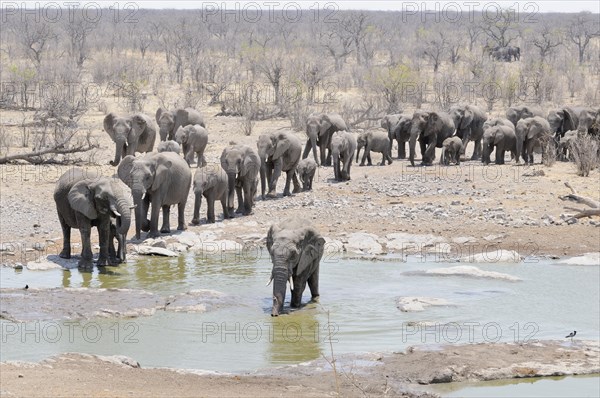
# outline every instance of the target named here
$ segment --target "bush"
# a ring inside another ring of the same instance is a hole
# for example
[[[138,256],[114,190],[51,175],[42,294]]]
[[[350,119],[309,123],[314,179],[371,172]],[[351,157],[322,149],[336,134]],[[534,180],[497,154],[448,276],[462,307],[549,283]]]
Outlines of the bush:
[[[587,177],[591,171],[599,166],[600,160],[599,152],[600,144],[598,139],[586,133],[583,133],[571,141],[569,150],[574,159],[577,171],[577,175]]]

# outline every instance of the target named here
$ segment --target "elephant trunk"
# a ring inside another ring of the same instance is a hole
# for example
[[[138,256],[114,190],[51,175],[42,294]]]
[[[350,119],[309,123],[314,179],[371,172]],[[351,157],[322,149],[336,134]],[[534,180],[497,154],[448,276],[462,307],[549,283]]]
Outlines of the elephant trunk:
[[[332,157],[332,161],[334,169],[334,179],[337,181],[341,181],[341,168],[340,155],[339,153],[334,151]]]
[[[265,199],[266,181],[266,163],[265,159],[261,157],[260,177],[261,185],[261,196],[263,200]]]
[[[314,158],[315,162],[319,165],[321,164],[319,160],[319,158],[317,154],[317,141],[318,131],[313,132],[315,133],[309,133],[310,140]]]
[[[227,171],[228,183],[228,190],[227,205],[228,209],[230,212],[230,214],[233,214],[234,204],[235,187],[236,177],[236,172],[234,171]]]
[[[415,165],[414,159],[415,159],[416,146],[417,138],[420,132],[418,128],[419,127],[413,127],[411,130],[410,134],[409,143],[409,159],[412,167],[416,166]]]
[[[117,239],[118,243],[118,249],[117,256],[121,262],[126,262],[126,246],[127,234],[129,230],[131,222],[131,203],[124,199],[119,199],[116,204],[117,211],[120,213],[120,217],[117,217],[116,234]]]
[[[482,144],[482,163],[486,164],[486,165],[490,163],[490,160],[491,146],[488,142],[484,141]]]
[[[359,161],[360,150],[362,149],[362,146],[360,145],[357,146],[356,155],[356,163],[360,162]]]
[[[520,162],[521,157],[527,162],[523,153],[523,140],[521,139],[517,136],[516,145],[516,153],[517,157],[516,159],[516,163],[519,164]]]
[[[116,137],[115,139],[115,143],[116,147],[114,160],[109,163],[113,166],[118,166],[122,157],[126,154],[127,150],[126,138],[124,137]]]
[[[273,261],[274,265],[272,273],[273,280],[273,297],[272,316],[278,316],[282,311],[286,293],[289,276],[287,265],[287,258],[282,255],[280,256],[276,256]]]

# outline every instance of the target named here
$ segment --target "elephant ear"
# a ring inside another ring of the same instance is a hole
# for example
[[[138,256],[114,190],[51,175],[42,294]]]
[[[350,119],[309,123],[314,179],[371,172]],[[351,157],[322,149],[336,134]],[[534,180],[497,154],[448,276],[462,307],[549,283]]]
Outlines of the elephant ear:
[[[155,118],[157,123],[159,123],[161,115],[167,110],[163,109],[165,108],[159,107],[156,112]]]
[[[254,168],[257,172],[260,168],[261,163],[259,158],[250,150],[245,153],[245,155],[239,166],[239,176],[246,176],[249,172],[250,174]]]
[[[464,129],[468,127],[473,121],[474,115],[473,111],[470,109],[466,108],[464,111],[463,117],[462,117],[459,129]]]
[[[173,163],[169,160],[163,159],[165,160],[158,159],[157,163],[155,166],[155,170],[154,177],[152,185],[151,190],[154,191],[158,190],[161,185],[166,182],[169,177],[169,170]]]
[[[385,116],[381,119],[380,123],[380,127],[385,129],[388,130],[390,129],[390,123],[389,116]]]
[[[285,134],[280,134],[276,136],[275,137],[275,149],[273,154],[272,157],[273,160],[276,160],[282,157],[286,151],[288,151],[291,146],[291,142]]]
[[[113,127],[114,123],[114,120],[118,117],[113,113],[109,113],[109,114],[105,116],[103,123],[104,130],[108,133],[110,137],[114,140],[115,135]]]
[[[563,109],[564,116],[563,123],[563,127],[564,131],[567,131],[577,129],[578,125],[576,122],[577,117],[572,109],[568,108]]]
[[[89,185],[90,181],[84,180],[73,185],[68,194],[68,200],[71,207],[77,212],[81,213],[90,220],[97,219],[98,214],[94,205],[94,193]]]
[[[326,133],[332,126],[332,122],[328,115],[326,114],[322,114],[321,117],[321,121],[320,125],[319,134],[322,135]]]
[[[502,132],[499,128],[495,128],[492,132],[492,133],[494,136],[494,145],[498,145],[500,142],[504,137],[503,133]]]
[[[274,230],[275,226],[273,224],[269,229],[267,236],[266,242],[267,248],[270,254],[272,254],[272,249],[274,242]]]
[[[133,115],[131,119],[132,129],[136,137],[139,137],[146,128],[147,126],[147,122],[145,118],[141,115],[137,114]]]
[[[307,229],[303,241],[299,260],[296,272],[296,275],[300,275],[313,263],[321,260],[324,250],[325,240],[317,233],[311,229]]]
[[[133,183],[133,176],[131,175],[131,171],[133,167],[133,163],[136,158],[132,155],[127,155],[122,159],[117,168],[117,175],[121,181],[123,181],[127,186],[132,187]]]
[[[180,144],[185,144],[187,141],[187,132],[184,127],[180,126],[179,126],[176,131],[175,136],[175,141]]]

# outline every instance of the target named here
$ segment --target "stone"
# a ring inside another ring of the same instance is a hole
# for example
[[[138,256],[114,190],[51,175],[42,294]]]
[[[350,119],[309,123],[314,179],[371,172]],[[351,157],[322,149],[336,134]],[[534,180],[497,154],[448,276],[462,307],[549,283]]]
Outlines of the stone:
[[[427,297],[401,297],[396,300],[396,305],[399,310],[403,312],[415,312],[424,311],[427,307],[434,306],[446,306],[451,304],[443,299]]]
[[[522,258],[518,252],[511,250],[498,249],[500,250],[492,250],[464,257],[459,260],[460,262],[481,263],[520,263],[522,260]]]
[[[359,232],[360,233],[353,233],[348,236],[348,242],[346,245],[346,250],[350,252],[358,253],[363,254],[379,254],[383,253],[383,247],[378,241],[377,235]]]
[[[483,278],[510,281],[520,281],[520,278],[510,275],[502,273],[489,271],[485,271],[473,266],[454,266],[454,267],[430,269],[425,271],[409,271],[404,273],[407,275],[432,276],[459,276],[477,278]]]
[[[165,248],[142,245],[136,245],[132,247],[134,247],[134,251],[140,255],[153,255],[171,257],[176,257],[179,255],[172,251]]]

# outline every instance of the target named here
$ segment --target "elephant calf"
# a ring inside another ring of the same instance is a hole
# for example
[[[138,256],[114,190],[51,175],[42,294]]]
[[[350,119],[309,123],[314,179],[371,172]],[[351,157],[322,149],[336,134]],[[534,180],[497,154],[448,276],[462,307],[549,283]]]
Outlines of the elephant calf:
[[[482,162],[487,165],[491,162],[490,157],[491,151],[495,149],[496,153],[495,160],[495,164],[504,164],[505,152],[510,151],[515,159],[517,158],[515,129],[511,127],[512,123],[510,125],[506,124],[505,125],[499,124],[490,127],[485,130],[483,137],[483,151]]]
[[[128,187],[119,180],[100,176],[96,173],[88,172],[80,168],[74,168],[64,173],[59,179],[54,192],[54,198],[63,234],[63,248],[59,255],[62,258],[71,258],[71,248],[70,244],[71,228],[75,228],[80,230],[82,245],[82,253],[78,265],[83,268],[91,268],[93,264],[93,259],[90,236],[92,227],[96,226],[99,236],[100,252],[97,262],[97,266],[115,265],[126,260],[126,235],[130,227],[132,206],[131,193]],[[118,242],[118,248],[116,253],[114,247],[114,237]]]
[[[180,154],[181,151],[180,146],[176,141],[172,140],[167,140],[169,141],[161,141],[158,146],[157,149],[158,152],[173,152],[179,154]]]
[[[345,181],[350,180],[350,171],[355,151],[356,151],[357,143],[355,136],[351,133],[346,131],[338,131],[333,134],[331,142],[334,171],[334,177],[336,181]]]
[[[195,196],[194,210],[193,215],[192,224],[197,225],[200,223],[199,218],[199,213],[203,195],[207,201],[207,223],[215,223],[215,213],[214,208],[216,200],[220,200],[222,206],[224,219],[230,218],[227,206],[228,184],[227,175],[221,167],[209,166],[198,169],[194,175],[193,188]]]
[[[460,137],[454,136],[445,139],[442,144],[442,151],[440,161],[440,165],[449,165],[452,160],[456,165],[460,165],[460,156],[463,149],[463,143]]]
[[[273,282],[273,295],[272,316],[277,316],[282,312],[288,283],[289,281],[292,298],[290,304],[294,308],[300,307],[303,293],[308,282],[313,302],[319,298],[319,274],[320,262],[324,252],[325,240],[316,229],[304,219],[289,218],[271,226],[267,235],[267,246],[273,265],[271,276],[268,284]]]
[[[183,155],[189,166],[194,162],[195,153],[197,156],[197,167],[203,167],[207,164],[204,155],[204,151],[208,142],[208,133],[205,128],[198,124],[178,128],[175,134],[175,141],[182,146],[183,151]]]
[[[391,142],[386,132],[378,131],[365,131],[367,132],[360,133],[357,139],[357,145],[356,162],[358,163],[360,152],[363,147],[365,148],[362,160],[361,161],[360,166],[364,166],[365,160],[368,160],[368,165],[372,165],[370,154],[371,151],[382,153],[382,161],[380,165],[384,166],[387,159],[388,164],[392,164],[390,153]]]
[[[302,183],[302,187],[303,191],[308,191],[312,190],[312,185],[317,166],[316,162],[313,159],[307,158],[300,161],[297,167],[297,173]]]

